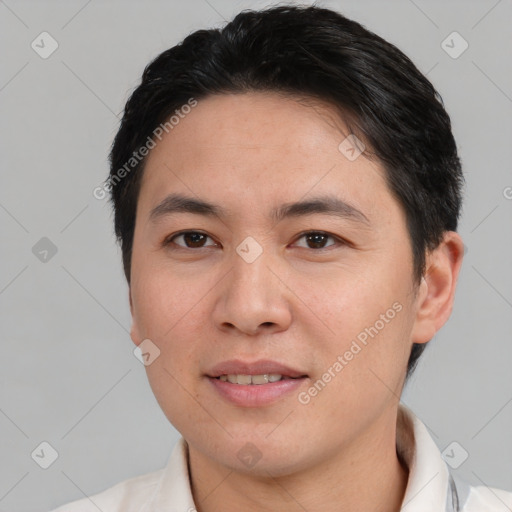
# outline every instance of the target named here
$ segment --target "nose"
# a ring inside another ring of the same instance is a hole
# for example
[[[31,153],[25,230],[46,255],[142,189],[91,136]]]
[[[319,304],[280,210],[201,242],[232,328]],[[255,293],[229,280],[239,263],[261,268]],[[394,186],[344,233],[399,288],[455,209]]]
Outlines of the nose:
[[[254,261],[249,263],[235,253],[232,259],[233,267],[216,289],[217,296],[213,313],[213,320],[219,329],[226,332],[249,335],[268,334],[285,330],[290,326],[292,316],[290,296],[289,290],[280,278],[278,266],[274,260],[266,255],[265,251]]]

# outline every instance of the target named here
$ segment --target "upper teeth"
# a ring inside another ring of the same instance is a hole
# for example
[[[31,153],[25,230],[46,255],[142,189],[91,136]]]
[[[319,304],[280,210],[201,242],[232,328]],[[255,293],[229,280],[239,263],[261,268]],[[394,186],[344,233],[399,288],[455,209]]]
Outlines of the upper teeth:
[[[234,384],[250,385],[251,384],[265,384],[269,382],[276,382],[286,377],[280,374],[268,374],[254,375],[232,374],[218,376],[221,381],[227,381]]]

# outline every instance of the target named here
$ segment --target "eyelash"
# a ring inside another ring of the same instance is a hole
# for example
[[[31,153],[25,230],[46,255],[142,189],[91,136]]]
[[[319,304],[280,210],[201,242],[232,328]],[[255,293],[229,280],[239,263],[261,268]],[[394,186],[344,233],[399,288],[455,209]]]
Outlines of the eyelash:
[[[331,238],[336,241],[340,245],[350,245],[348,242],[336,236],[324,231],[305,231],[300,234],[295,240],[299,240],[309,235],[321,235],[326,237]],[[173,243],[173,240],[181,236],[189,234],[198,234],[203,235],[213,240],[209,235],[200,231],[182,231],[169,236],[164,240],[162,245],[166,247]],[[333,244],[325,247],[316,248],[302,247],[300,248],[310,249],[316,252],[327,250],[331,247],[335,246],[337,244]],[[180,249],[189,250],[200,249],[204,249],[212,246],[204,246],[195,248],[183,246],[175,244]]]

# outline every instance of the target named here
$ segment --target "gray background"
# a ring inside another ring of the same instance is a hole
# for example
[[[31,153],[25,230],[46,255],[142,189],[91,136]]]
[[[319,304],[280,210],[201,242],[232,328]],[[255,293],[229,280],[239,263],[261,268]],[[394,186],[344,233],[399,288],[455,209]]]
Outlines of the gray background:
[[[158,407],[147,382],[144,367],[133,355],[127,294],[107,200],[96,200],[91,192],[107,175],[107,154],[125,102],[148,61],[195,29],[220,25],[243,8],[269,5],[260,1],[194,0],[172,2],[26,1],[0,0],[1,73],[0,78],[1,185],[0,190],[0,320],[2,352],[0,379],[0,511],[42,511],[102,490],[126,478],[158,469],[165,464],[178,435]],[[431,343],[402,399],[428,426],[441,451],[456,440],[470,456],[455,472],[473,483],[512,489],[512,264],[512,218],[511,131],[512,84],[510,34],[512,1],[336,1],[320,2],[358,20],[402,49],[439,89],[451,117],[467,180],[465,207],[460,227],[467,248],[452,318]],[[48,59],[42,59],[30,46],[42,31],[48,31],[60,46]],[[30,456],[42,441],[50,442],[60,456],[44,471]],[[440,43],[457,30],[470,46],[457,60],[446,54]],[[44,263],[31,250],[44,236],[58,248]],[[462,450],[456,446],[455,456],[461,458]]]

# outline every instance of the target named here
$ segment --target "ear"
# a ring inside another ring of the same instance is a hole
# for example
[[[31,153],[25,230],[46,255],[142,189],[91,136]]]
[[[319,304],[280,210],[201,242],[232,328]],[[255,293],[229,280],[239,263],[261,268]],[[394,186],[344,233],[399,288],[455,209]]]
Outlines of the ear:
[[[142,339],[140,336],[134,315],[134,310],[132,298],[131,293],[131,286],[129,286],[128,292],[129,296],[130,312],[131,312],[132,322],[130,334],[130,336],[134,344],[137,346],[141,343]]]
[[[426,271],[420,283],[416,301],[416,316],[411,339],[412,343],[425,343],[431,340],[448,319],[452,311],[457,281],[463,258],[464,248],[462,239],[456,232],[448,231],[444,236],[442,241],[437,248],[428,253],[426,261]]]

